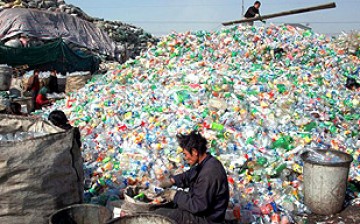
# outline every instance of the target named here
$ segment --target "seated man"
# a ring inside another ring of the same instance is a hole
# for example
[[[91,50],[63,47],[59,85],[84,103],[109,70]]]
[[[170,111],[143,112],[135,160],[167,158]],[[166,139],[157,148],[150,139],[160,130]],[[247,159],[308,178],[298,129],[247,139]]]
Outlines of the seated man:
[[[179,223],[222,223],[225,218],[225,214],[229,200],[229,191],[226,172],[221,163],[209,154],[206,153],[207,147],[207,140],[194,130],[188,135],[177,135],[178,142],[183,151],[185,159],[190,165],[191,169],[184,173],[172,177],[168,180],[161,183],[160,187],[166,188],[175,185],[179,188],[184,189],[189,188],[189,193],[182,190],[176,190],[170,189],[164,191],[165,198],[174,203],[176,209],[172,209],[162,208],[157,210],[156,213],[169,217]]]
[[[48,106],[52,104],[54,102],[53,100],[49,100],[46,95],[47,95],[48,91],[49,90],[45,87],[42,87],[39,92],[37,96],[36,95],[35,105],[35,109],[40,109],[44,106]]]

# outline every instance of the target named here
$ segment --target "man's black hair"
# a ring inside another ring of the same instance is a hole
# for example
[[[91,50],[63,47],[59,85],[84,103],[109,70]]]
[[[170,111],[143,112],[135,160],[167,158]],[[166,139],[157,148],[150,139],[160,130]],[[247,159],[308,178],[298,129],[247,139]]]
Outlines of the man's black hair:
[[[64,112],[60,110],[54,110],[49,114],[48,119],[52,124],[65,130],[69,130],[73,128],[69,123],[67,118]],[[78,146],[81,147],[82,143],[81,142],[81,136],[80,132],[78,128],[75,128],[74,131],[74,139],[75,139]]]
[[[192,149],[194,149],[200,154],[198,155],[203,155],[207,150],[207,140],[200,134],[196,131],[192,131],[191,133],[187,135],[179,134],[175,137],[177,137],[178,144],[179,142],[180,147],[188,151],[192,156]]]
[[[261,5],[261,2],[259,1],[255,1],[254,5],[258,4]]]
[[[64,112],[59,110],[54,110],[49,114],[48,119],[51,123],[58,127],[62,128],[67,129],[68,126],[72,127],[68,124],[68,120]]]

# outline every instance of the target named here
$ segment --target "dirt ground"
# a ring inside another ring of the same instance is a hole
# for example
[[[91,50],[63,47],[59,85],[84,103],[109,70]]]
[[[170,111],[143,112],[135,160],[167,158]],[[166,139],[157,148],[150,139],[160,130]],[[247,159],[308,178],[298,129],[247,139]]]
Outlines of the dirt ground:
[[[307,223],[311,224],[315,223],[320,224],[359,224],[360,222],[360,201],[357,201],[359,202],[352,204],[354,205],[349,206],[341,212],[337,214],[330,216],[323,216],[313,215],[309,216],[308,222]]]

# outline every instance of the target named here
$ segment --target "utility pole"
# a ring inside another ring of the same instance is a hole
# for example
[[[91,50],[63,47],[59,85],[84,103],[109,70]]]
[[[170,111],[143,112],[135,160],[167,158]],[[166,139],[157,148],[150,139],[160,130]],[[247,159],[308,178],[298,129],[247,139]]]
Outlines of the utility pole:
[[[245,0],[242,0],[242,16],[246,15],[245,14],[244,1]]]

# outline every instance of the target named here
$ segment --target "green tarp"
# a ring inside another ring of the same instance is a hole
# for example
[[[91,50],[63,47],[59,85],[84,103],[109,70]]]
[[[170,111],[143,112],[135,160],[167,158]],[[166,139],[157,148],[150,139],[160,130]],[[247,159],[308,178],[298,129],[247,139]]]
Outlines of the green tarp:
[[[73,51],[64,43],[62,39],[57,39],[53,41],[37,47],[18,48],[10,47],[0,44],[0,64],[7,64],[12,66],[27,65],[31,68],[37,68],[45,70],[49,70],[54,69],[60,72],[88,71],[94,72],[98,70],[99,60],[96,56],[92,55],[81,55]]]

